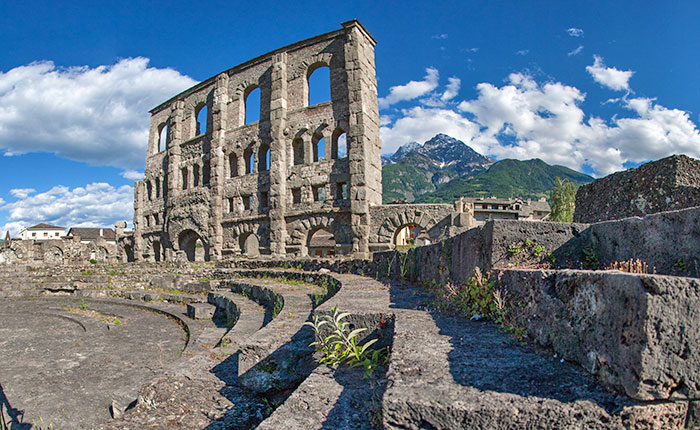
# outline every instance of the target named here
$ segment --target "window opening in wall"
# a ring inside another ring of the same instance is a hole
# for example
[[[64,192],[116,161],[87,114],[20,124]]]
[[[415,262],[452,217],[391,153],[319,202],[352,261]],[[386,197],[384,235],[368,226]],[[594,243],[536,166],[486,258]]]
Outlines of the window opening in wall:
[[[319,185],[321,186],[314,186],[313,189],[313,193],[314,201],[322,202],[326,200],[326,190],[324,185]]]
[[[187,167],[183,167],[185,168],[182,168],[182,189],[185,190],[188,188],[188,171]]]
[[[147,228],[148,227],[150,227],[151,223],[151,219],[149,215],[148,214],[145,218]]]
[[[228,198],[228,211],[229,213],[233,213],[234,211],[234,199],[235,198],[232,197]]]
[[[270,166],[270,147],[267,145],[262,145],[259,150],[259,158],[258,156],[259,162],[258,171],[265,171],[269,170]]]
[[[293,153],[294,165],[299,165],[304,164],[304,141],[300,137],[293,140]]]
[[[203,185],[209,185],[210,179],[210,162],[211,161],[207,160],[203,162],[202,181]]]
[[[269,203],[269,201],[268,192],[261,192],[260,195],[260,200],[259,204],[261,212],[262,211],[268,209]]]
[[[249,174],[254,172],[254,153],[252,148],[249,149],[244,153],[245,163],[245,174]]]
[[[245,195],[247,196],[242,196],[242,199],[244,210],[250,210],[251,206],[251,196],[249,195]]]
[[[331,158],[336,159],[343,158],[347,156],[347,136],[345,132],[339,129],[338,129],[333,132],[331,154]]]
[[[342,182],[344,183],[337,183],[337,190],[336,199],[344,200],[348,198],[348,188],[347,183]]]
[[[293,204],[300,204],[301,202],[301,188],[293,188],[292,191],[292,200]]]
[[[313,141],[313,152],[314,162],[321,160],[325,157],[325,141],[324,137],[319,135],[315,135]]]
[[[147,194],[147,198],[149,201],[152,200],[152,185],[150,180],[146,182]]]
[[[229,176],[232,178],[238,176],[238,158],[235,153],[231,153],[230,155],[229,153]]]
[[[245,100],[245,124],[256,122],[260,120],[261,102],[261,92],[260,88],[255,88],[248,93]]]
[[[200,185],[200,169],[199,165],[195,164],[194,166],[193,164],[193,186],[196,187]]]
[[[159,198],[160,196],[160,181],[157,177],[155,180],[155,198]]]
[[[161,151],[166,149],[168,141],[169,127],[166,123],[159,125],[158,132],[158,145],[157,152],[161,152]]]
[[[154,220],[154,225],[159,225],[159,216],[158,214],[154,214],[153,216]]]
[[[335,250],[336,242],[333,233],[326,229],[322,228],[315,232],[309,237],[307,247],[309,256],[318,257],[329,257],[335,255]]]
[[[196,114],[196,131],[195,135],[198,135],[206,133],[207,124],[208,116],[208,109],[206,103],[200,107],[198,112]]]
[[[162,194],[164,198],[167,196],[168,184],[168,178],[167,173],[164,175],[162,189]]]
[[[328,66],[322,66],[312,71],[311,75],[308,78],[309,97],[308,102],[309,106],[330,101],[331,97],[330,70]]]

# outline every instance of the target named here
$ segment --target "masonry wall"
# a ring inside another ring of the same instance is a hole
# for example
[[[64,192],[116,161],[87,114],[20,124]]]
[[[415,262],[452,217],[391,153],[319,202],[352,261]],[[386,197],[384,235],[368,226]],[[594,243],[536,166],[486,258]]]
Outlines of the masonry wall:
[[[145,178],[135,186],[134,246],[136,259],[152,259],[197,258],[196,248],[203,248],[203,259],[216,259],[237,254],[305,255],[309,237],[321,227],[333,233],[339,252],[365,256],[369,252],[370,206],[381,204],[381,172],[379,126],[374,59],[374,40],[357,20],[344,23],[342,29],[287,46],[237,66],[199,84],[152,110]],[[308,106],[309,86],[308,77],[320,67],[328,67],[331,85],[329,102]],[[260,121],[245,124],[246,98],[255,88],[260,90]],[[208,117],[206,124],[197,124],[197,112],[207,107]],[[315,148],[321,138],[325,141],[325,154],[317,156]],[[337,153],[344,138],[347,144],[347,155]],[[160,135],[167,135],[165,146],[160,146]]]

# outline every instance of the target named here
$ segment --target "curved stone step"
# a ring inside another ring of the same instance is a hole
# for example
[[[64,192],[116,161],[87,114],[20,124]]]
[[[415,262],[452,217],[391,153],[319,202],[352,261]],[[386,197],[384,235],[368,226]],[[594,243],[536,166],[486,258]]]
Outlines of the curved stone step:
[[[221,348],[223,354],[231,353],[235,352],[238,348],[239,343],[245,340],[263,327],[266,312],[264,307],[253,301],[241,295],[228,291],[218,291],[209,293],[208,299],[209,303],[215,304],[219,309],[224,309],[226,313],[226,317],[228,321],[235,321],[235,324],[220,337],[217,346]]]

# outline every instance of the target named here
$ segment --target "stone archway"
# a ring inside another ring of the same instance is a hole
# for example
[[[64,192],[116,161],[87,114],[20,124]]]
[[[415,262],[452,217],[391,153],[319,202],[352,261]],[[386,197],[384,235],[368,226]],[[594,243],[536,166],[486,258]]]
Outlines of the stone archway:
[[[249,257],[256,257],[260,255],[259,240],[256,234],[252,233],[248,233],[240,236],[240,246],[241,252],[245,255]]]
[[[392,248],[397,246],[397,238],[407,237],[417,246],[429,244],[430,240],[427,234],[430,229],[437,224],[433,217],[417,208],[407,207],[392,214],[388,214],[381,224],[378,233],[378,239],[380,243],[390,244]],[[398,244],[398,246],[409,245],[407,244]],[[408,232],[405,230],[408,226]]]
[[[133,249],[131,245],[124,245],[124,250],[122,258],[123,263],[129,262],[133,262],[134,260],[134,254]]]
[[[47,249],[44,253],[44,263],[49,264],[63,264],[63,252],[59,247],[52,246]]]
[[[178,241],[179,249],[185,252],[188,261],[206,261],[207,259],[206,247],[200,236],[194,230],[184,230],[179,235]]]
[[[160,243],[161,242],[156,240],[152,243],[153,253],[154,258],[156,262],[158,262],[162,260],[162,248]]]
[[[323,258],[335,256],[336,252],[336,241],[333,233],[324,228],[319,228],[309,232],[306,248],[309,256]]]

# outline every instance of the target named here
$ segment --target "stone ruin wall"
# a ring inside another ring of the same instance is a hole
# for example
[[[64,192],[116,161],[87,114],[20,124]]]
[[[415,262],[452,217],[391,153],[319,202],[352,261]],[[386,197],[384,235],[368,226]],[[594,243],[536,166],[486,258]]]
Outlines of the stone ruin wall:
[[[86,264],[91,260],[107,263],[122,261],[122,255],[115,244],[106,242],[102,239],[86,244],[75,240],[63,239],[39,241],[15,240],[4,243],[0,246],[0,265],[6,264],[41,265],[65,265]]]
[[[674,155],[663,159],[647,163],[637,168],[615,173],[582,186],[577,190],[575,206],[574,221],[587,223],[635,217],[666,211],[683,209],[700,205],[700,161],[683,155]]]
[[[192,252],[193,243],[204,249],[205,259],[218,259],[233,254],[303,254],[310,234],[322,227],[334,234],[340,252],[365,255],[369,252],[370,206],[381,204],[381,175],[379,127],[373,46],[375,42],[358,21],[343,23],[342,29],[287,46],[237,66],[197,85],[152,110],[145,178],[135,185],[134,250],[136,260],[152,258],[160,252],[163,258],[173,258],[178,251]],[[329,67],[331,86],[331,102],[308,106],[308,76],[319,67]],[[245,99],[256,88],[261,89],[260,121],[245,125]],[[203,106],[207,106],[208,118],[202,134],[196,135],[196,114]],[[321,137],[325,140],[325,156],[313,162],[313,146]],[[342,134],[346,135],[347,157],[337,158],[337,142]],[[295,165],[293,145],[303,147],[303,163]],[[314,188],[325,188],[326,201],[313,201]],[[167,147],[159,149],[159,134],[167,131]],[[252,154],[255,161],[252,171],[247,173],[246,161]],[[293,203],[293,192],[300,194],[301,203]],[[264,161],[268,148],[270,158],[268,171]],[[346,198],[340,195],[341,187],[346,187]],[[184,190],[183,179],[189,183]]]

